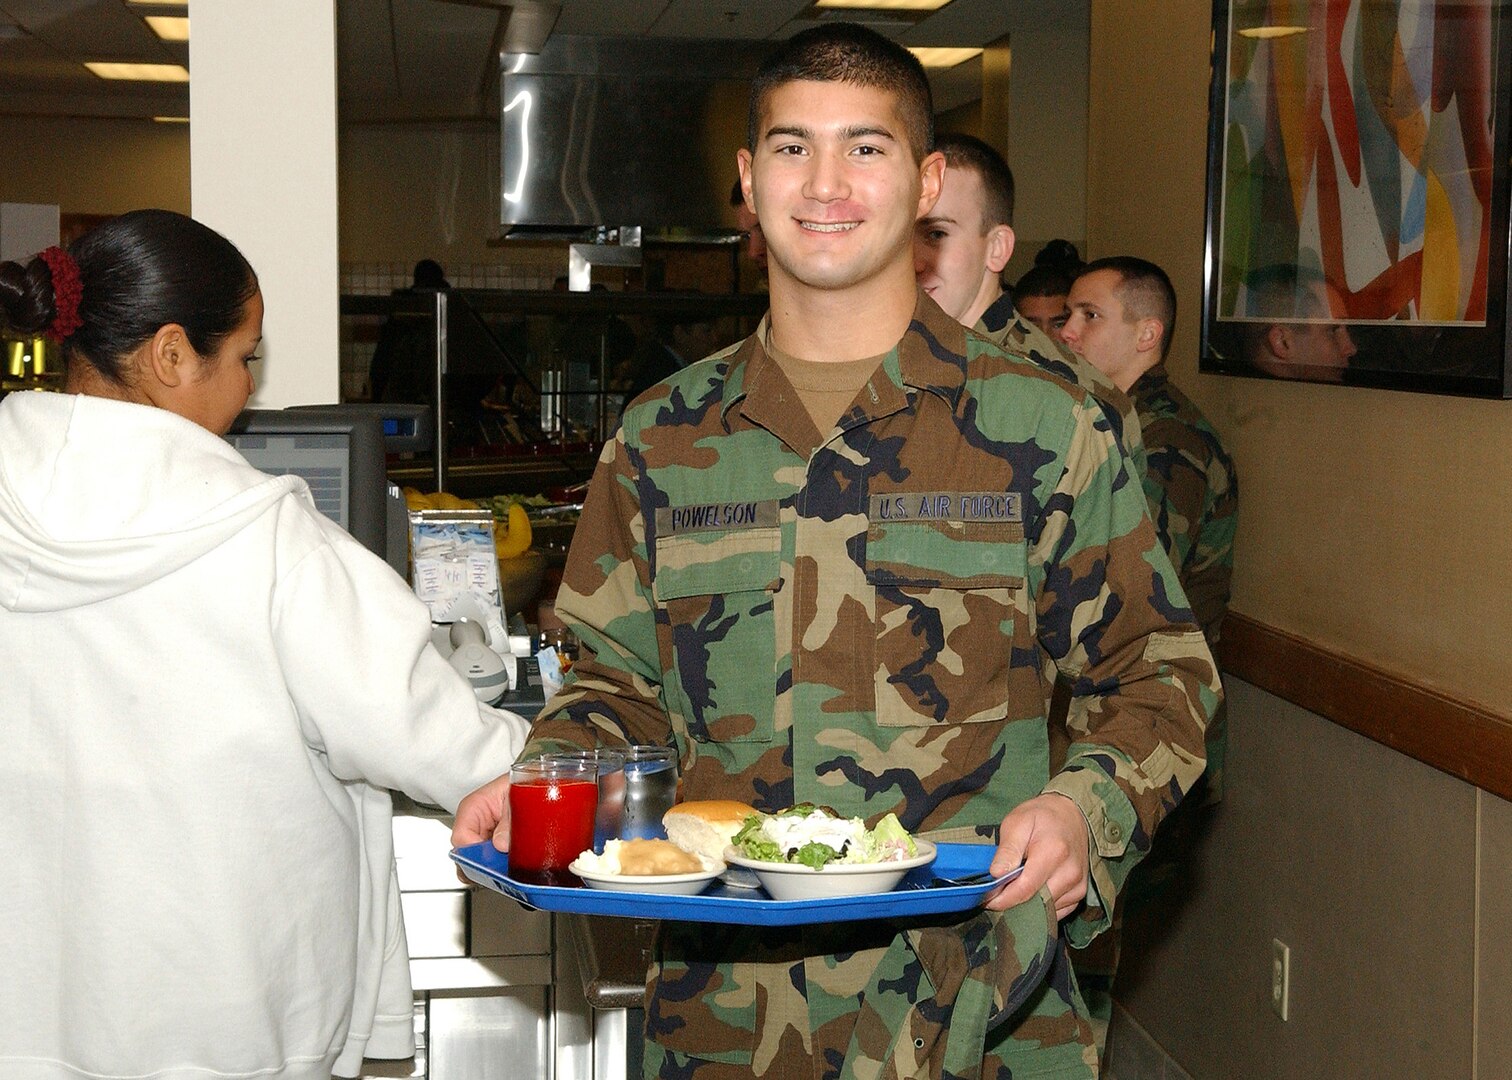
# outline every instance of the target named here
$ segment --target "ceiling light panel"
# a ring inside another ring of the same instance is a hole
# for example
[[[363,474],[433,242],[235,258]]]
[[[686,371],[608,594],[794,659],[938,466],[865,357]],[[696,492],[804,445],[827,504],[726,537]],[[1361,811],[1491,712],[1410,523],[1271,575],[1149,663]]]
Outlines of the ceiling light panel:
[[[952,68],[982,54],[982,48],[958,48],[910,47],[909,50],[925,68],[936,69]]]
[[[160,39],[171,42],[184,42],[189,40],[189,17],[169,16],[145,16],[144,20]]]
[[[83,65],[98,77],[113,80],[147,81],[164,82],[189,82],[189,71],[181,65],[173,64],[122,63],[110,62],[87,62]]]
[[[933,12],[945,7],[952,0],[815,0],[814,6],[819,8],[852,9],[886,11],[912,11]]]

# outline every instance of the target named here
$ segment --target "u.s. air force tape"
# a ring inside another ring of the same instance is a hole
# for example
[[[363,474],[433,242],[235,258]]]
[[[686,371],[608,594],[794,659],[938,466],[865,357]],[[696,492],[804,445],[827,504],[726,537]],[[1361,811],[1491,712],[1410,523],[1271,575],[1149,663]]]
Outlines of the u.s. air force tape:
[[[750,528],[775,527],[778,523],[778,500],[761,500],[757,501],[739,501],[656,508],[656,527],[658,535],[663,535]]]
[[[869,500],[868,516],[870,522],[915,521],[990,522],[1021,523],[1023,519],[1021,494],[1014,492],[897,492],[885,494],[872,493]]]

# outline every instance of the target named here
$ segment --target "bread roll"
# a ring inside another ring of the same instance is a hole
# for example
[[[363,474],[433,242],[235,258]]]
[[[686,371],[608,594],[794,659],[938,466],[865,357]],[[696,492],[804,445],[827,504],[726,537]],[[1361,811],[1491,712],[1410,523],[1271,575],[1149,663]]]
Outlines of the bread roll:
[[[707,800],[678,803],[663,816],[662,823],[669,839],[680,848],[713,860],[722,861],[724,851],[749,816],[759,814],[751,805],[731,800]]]

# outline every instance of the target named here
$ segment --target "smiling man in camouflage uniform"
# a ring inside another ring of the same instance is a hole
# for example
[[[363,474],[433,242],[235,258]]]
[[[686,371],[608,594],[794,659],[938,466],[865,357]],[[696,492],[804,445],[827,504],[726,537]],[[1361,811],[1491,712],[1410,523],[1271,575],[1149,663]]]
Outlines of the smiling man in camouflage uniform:
[[[774,929],[665,923],[646,993],[646,1075],[711,1080],[852,1077],[1093,1077],[1096,1065],[1089,1024],[1061,945],[1096,935],[1155,827],[1202,770],[1202,731],[1218,695],[1215,668],[1099,407],[1067,381],[968,332],[916,288],[910,249],[914,224],[935,202],[944,164],[932,145],[928,83],[913,57],[875,32],[840,24],[801,33],[764,66],[753,87],[749,147],[738,155],[743,188],[768,240],[771,316],[751,338],[668,379],[634,402],[601,458],[574,541],[556,608],[583,640],[583,655],[534,728],[532,750],[571,744],[675,741],[682,757],[684,798],[741,798],[769,811],[806,799],[873,821],[890,810],[916,835],[996,845],[993,869],[1026,868],[980,909],[950,916]],[[1072,678],[1083,737],[1056,776],[1049,775],[1045,711],[1055,671]],[[457,843],[488,835],[502,809],[497,788],[458,812]]]

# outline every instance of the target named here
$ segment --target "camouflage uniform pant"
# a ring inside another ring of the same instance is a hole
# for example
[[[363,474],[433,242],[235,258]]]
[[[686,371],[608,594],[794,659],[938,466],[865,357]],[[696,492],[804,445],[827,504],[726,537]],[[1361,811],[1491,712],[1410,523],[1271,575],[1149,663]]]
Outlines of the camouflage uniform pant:
[[[665,924],[647,996],[645,1077],[685,1080],[889,1080],[893,1078],[1092,1078],[1097,1071],[1090,1029],[1053,915],[1042,898],[1003,914],[975,912],[956,921],[847,923],[820,927],[767,929]]]

